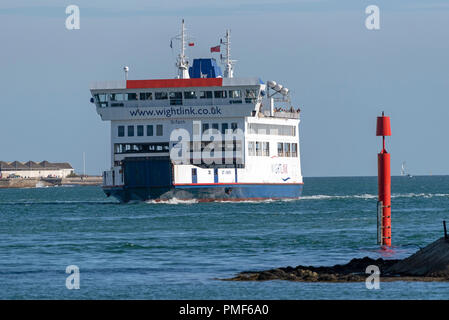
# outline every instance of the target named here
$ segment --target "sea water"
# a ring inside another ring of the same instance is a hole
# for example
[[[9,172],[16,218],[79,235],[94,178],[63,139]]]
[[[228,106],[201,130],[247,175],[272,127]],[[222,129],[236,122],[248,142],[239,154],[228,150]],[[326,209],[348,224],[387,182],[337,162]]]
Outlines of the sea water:
[[[0,299],[449,299],[449,283],[427,282],[380,282],[380,290],[368,290],[364,282],[350,283],[309,283],[282,281],[244,282],[221,281],[216,279],[234,277],[238,272],[300,265],[332,265],[346,262],[355,257],[404,258],[443,235],[442,221],[449,218],[449,176],[392,177],[392,251],[381,251],[377,245],[376,223],[377,177],[305,178],[303,197],[297,200],[231,203],[201,203],[172,200],[165,203],[146,202],[123,204],[105,196],[100,187],[62,187],[19,189],[0,189]],[[68,290],[66,269],[70,264],[79,268],[79,289]]]

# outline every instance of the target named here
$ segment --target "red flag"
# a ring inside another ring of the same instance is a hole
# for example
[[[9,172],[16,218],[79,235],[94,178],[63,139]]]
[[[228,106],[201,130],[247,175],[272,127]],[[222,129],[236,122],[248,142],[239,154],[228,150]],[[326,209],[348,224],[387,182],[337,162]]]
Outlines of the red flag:
[[[220,52],[220,45],[213,47],[210,48],[210,52]]]
[[[190,46],[194,46],[194,44],[195,43],[191,42],[187,44]]]

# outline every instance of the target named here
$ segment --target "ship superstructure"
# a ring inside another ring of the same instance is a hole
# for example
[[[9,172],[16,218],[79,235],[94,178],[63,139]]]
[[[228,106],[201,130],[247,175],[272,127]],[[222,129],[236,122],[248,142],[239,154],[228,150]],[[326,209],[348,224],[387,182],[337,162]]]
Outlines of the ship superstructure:
[[[185,53],[185,30],[183,21],[180,37],[181,48],[177,63],[178,75],[173,79],[131,80],[117,81],[98,82],[91,85],[92,100],[101,119],[111,123],[111,169],[103,173],[103,188],[105,193],[125,202],[136,200],[196,199],[202,201],[298,198],[301,194],[303,182],[300,163],[299,140],[299,121],[300,110],[291,106],[290,91],[274,81],[265,82],[258,78],[238,78],[233,76],[235,61],[230,59],[230,31],[226,32],[226,40],[220,43],[226,47],[225,56],[221,59],[225,68],[225,76],[214,58],[194,59],[190,67]]]

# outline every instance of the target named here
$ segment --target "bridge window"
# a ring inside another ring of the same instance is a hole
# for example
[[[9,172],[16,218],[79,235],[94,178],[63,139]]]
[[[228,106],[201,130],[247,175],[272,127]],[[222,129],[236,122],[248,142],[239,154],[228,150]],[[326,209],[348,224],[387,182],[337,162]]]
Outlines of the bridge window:
[[[140,100],[152,100],[152,92],[142,92],[144,93],[140,93]]]
[[[107,94],[96,94],[94,95],[98,102],[107,102]]]
[[[128,136],[134,136],[134,126],[128,126],[127,130],[128,128]]]
[[[158,100],[164,100],[168,99],[168,95],[167,92],[155,92],[155,99]]]
[[[227,92],[222,90],[218,91],[214,91],[214,97],[218,99],[222,99],[227,98]]]
[[[200,91],[200,99],[212,99],[212,91]]]
[[[230,100],[229,103],[232,104],[241,104],[242,102],[242,97],[241,90],[229,90],[229,98],[234,100]]]
[[[231,124],[231,128],[233,131],[237,129],[238,128],[238,124],[234,122],[232,123]]]
[[[255,103],[256,101],[257,94],[257,90],[255,89],[246,89],[245,92],[245,103]]]
[[[142,125],[138,125],[137,128],[137,136],[143,136],[144,134],[144,126]]]
[[[147,136],[152,136],[154,135],[154,131],[152,130],[154,130],[153,125],[147,125]]]
[[[217,123],[212,123],[212,129],[214,129],[218,131],[219,129],[219,124]]]
[[[118,126],[118,137],[124,137],[125,133],[125,127],[123,126]]]
[[[125,98],[125,100],[131,101],[136,100],[137,100],[137,93],[126,93],[128,94],[124,94]]]
[[[256,98],[257,94],[257,90],[255,89],[246,89],[245,92],[245,98]]]
[[[196,99],[197,97],[196,92],[194,91],[184,91],[184,99]]]
[[[182,105],[182,92],[170,92],[169,96],[170,98],[170,105]]]
[[[95,102],[99,104],[100,107],[107,107],[108,105],[107,98],[108,100],[108,95],[106,94],[94,94]]]
[[[234,98],[232,99],[240,98],[242,97],[241,92],[240,90],[229,90],[229,98]]]
[[[163,125],[156,125],[156,136],[162,136],[163,134]]]
[[[123,101],[124,99],[124,94],[122,93],[111,93],[110,96],[110,101]]]

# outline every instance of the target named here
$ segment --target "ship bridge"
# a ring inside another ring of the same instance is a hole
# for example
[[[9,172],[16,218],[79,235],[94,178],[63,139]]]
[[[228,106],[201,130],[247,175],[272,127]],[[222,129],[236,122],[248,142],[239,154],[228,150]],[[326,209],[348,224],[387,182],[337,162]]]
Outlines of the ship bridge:
[[[189,118],[227,116],[234,117],[255,116],[262,102],[265,86],[259,78],[192,78],[186,79],[134,80],[98,82],[91,85],[91,90],[93,97],[92,102],[96,105],[98,113],[103,120],[116,120],[154,118]]]

